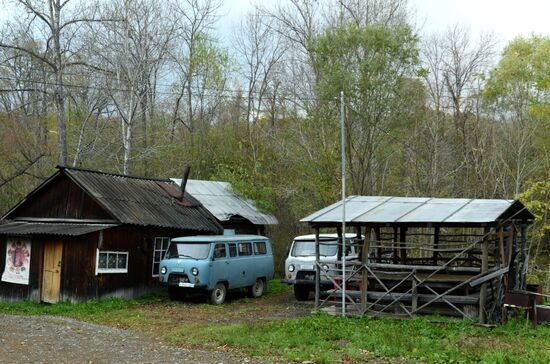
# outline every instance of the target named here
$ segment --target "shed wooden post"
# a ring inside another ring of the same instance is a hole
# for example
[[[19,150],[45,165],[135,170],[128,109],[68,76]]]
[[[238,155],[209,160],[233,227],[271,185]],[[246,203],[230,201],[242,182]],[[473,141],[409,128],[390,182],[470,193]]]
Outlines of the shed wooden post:
[[[365,230],[365,237],[363,245],[361,258],[362,268],[362,273],[361,296],[361,308],[363,315],[367,310],[367,303],[368,281],[368,272],[367,268],[368,264],[368,256],[370,241],[371,229],[368,225]]]
[[[521,254],[522,264],[522,268],[520,274],[520,289],[525,290],[526,288],[526,277],[528,266],[528,260],[527,237],[527,225],[522,223],[520,227],[521,249],[522,253]]]
[[[487,319],[485,314],[485,310],[487,293],[487,283],[483,283],[480,288],[479,305],[479,324],[485,324]],[[482,243],[482,260],[481,273],[485,273],[488,269],[488,244],[487,237],[485,237]]]
[[[398,229],[395,225],[393,228],[393,248],[394,246],[393,253],[393,263],[396,264],[399,262],[398,259],[398,251],[397,247],[398,237]]]
[[[379,263],[382,256],[381,239],[381,234],[380,227],[375,227],[374,230],[376,243],[374,244],[377,246],[376,251],[376,258]]]
[[[415,313],[417,309],[418,305],[417,285],[416,278],[416,270],[415,268],[412,272],[411,282],[412,284],[411,292],[412,290],[411,307],[411,313]]]
[[[407,227],[401,227],[400,230],[400,244],[401,248],[400,250],[401,264],[405,265],[407,261],[407,252],[405,248],[406,246],[406,237]]]
[[[433,264],[434,266],[437,265],[438,261],[438,252],[437,250],[439,246],[439,239],[440,231],[440,227],[436,227],[434,228],[433,243],[433,249],[434,247],[433,256]]]
[[[315,255],[316,259],[315,266],[316,271],[315,282],[315,308],[317,309],[319,308],[320,300],[320,257],[319,234],[319,229],[317,226],[315,229]]]

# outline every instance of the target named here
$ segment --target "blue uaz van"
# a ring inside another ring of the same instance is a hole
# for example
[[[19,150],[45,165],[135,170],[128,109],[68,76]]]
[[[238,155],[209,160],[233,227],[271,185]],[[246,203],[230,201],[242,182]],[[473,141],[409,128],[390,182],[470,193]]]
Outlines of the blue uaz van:
[[[251,235],[233,235],[231,236],[193,236],[176,238],[172,239],[164,258],[160,263],[160,269],[159,280],[162,285],[167,286],[170,298],[180,300],[191,290],[201,290],[207,292],[211,303],[216,304],[222,304],[225,300],[228,289],[247,287],[250,297],[260,297],[263,293],[267,286],[267,282],[273,278],[274,270],[272,247],[269,239],[263,236]]]

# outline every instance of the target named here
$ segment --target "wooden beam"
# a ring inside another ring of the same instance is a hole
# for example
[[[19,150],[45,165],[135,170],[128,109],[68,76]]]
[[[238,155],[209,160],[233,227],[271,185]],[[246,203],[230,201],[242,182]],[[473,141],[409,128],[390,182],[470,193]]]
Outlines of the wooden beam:
[[[320,266],[319,268],[320,261],[320,257],[319,234],[319,229],[317,226],[315,229],[315,251],[316,261],[315,268],[316,266],[315,287],[315,308],[317,309],[319,308],[320,298]]]
[[[485,324],[486,322],[485,308],[487,295],[487,283],[483,283],[481,287],[480,293],[479,304],[479,324]],[[488,268],[488,243],[486,239],[482,243],[482,262],[481,273],[483,274],[487,272]]]
[[[520,227],[521,249],[522,253],[521,258],[522,263],[520,275],[520,287],[518,288],[525,290],[526,288],[526,279],[528,264],[528,258],[529,260],[527,245],[527,225],[522,223]]]
[[[433,249],[434,247],[433,256],[433,265],[437,265],[438,263],[438,250],[440,233],[440,229],[439,227],[435,227],[434,229],[433,240]]]
[[[393,244],[394,248],[393,253],[393,263],[397,264],[398,262],[398,251],[397,247],[398,237],[398,228],[394,226],[393,229]]]
[[[405,227],[401,227],[400,230],[400,246],[404,247],[406,244],[406,236],[407,228]],[[407,254],[406,249],[401,249],[400,254],[400,258],[401,264],[407,264]]]

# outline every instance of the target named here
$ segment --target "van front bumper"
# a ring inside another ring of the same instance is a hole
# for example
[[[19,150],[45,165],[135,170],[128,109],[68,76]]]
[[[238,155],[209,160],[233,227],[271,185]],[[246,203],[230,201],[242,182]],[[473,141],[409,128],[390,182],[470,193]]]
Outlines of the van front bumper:
[[[315,285],[315,280],[303,279],[282,279],[281,282],[284,283],[291,285],[295,285],[306,286],[314,287]],[[331,289],[333,287],[333,283],[329,280],[323,279],[320,282],[320,288],[323,290]]]
[[[198,284],[184,283],[183,285],[180,283],[175,283],[171,282],[169,283],[164,283],[163,286],[174,287],[185,289],[200,289],[204,290],[207,289],[208,286],[205,284]]]

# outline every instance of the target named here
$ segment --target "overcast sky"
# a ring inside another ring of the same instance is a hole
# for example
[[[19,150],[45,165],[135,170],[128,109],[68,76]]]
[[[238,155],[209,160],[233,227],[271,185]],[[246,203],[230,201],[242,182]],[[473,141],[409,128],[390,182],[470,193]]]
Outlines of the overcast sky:
[[[429,33],[443,31],[449,26],[457,24],[467,26],[473,35],[483,32],[493,32],[497,38],[501,40],[501,46],[519,35],[528,36],[534,33],[550,36],[550,0],[409,0],[411,9],[416,12],[416,22],[422,28],[422,32]],[[252,8],[251,3],[255,2],[274,1],[272,0],[224,0],[223,14],[229,14],[220,23],[222,29],[230,29],[230,24],[235,23],[247,10]],[[231,33],[224,30],[222,34]]]
[[[469,27],[472,34],[483,32],[493,32],[501,40],[503,45],[518,35],[528,36],[533,33],[550,36],[550,0],[409,0],[411,8],[416,11],[417,24],[423,27],[421,31],[431,33],[445,30],[449,25],[461,24]],[[238,22],[238,21],[246,11],[252,8],[251,2],[266,2],[275,0],[223,0],[224,4],[222,11],[223,16],[220,22],[220,34],[228,36],[231,32],[231,26]],[[0,0],[0,21],[5,18],[9,11],[6,0]]]

